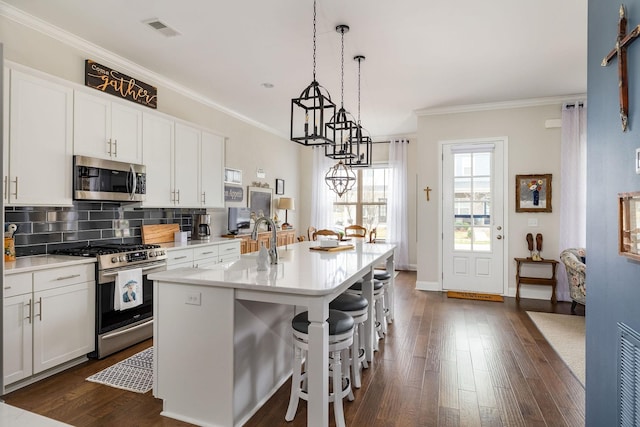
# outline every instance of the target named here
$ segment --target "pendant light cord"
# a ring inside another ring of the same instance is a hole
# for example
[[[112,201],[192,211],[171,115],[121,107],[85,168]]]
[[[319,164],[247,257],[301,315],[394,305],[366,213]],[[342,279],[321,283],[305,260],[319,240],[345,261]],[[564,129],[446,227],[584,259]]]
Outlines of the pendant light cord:
[[[341,108],[344,109],[344,56],[344,34],[345,30],[343,27],[341,30]]]
[[[361,97],[360,99],[361,93],[361,88],[360,84],[361,80],[361,59],[358,59],[358,125],[359,127],[361,123],[360,114],[360,109]]]
[[[316,79],[316,14],[316,1],[314,0],[313,7],[313,80],[315,83]]]

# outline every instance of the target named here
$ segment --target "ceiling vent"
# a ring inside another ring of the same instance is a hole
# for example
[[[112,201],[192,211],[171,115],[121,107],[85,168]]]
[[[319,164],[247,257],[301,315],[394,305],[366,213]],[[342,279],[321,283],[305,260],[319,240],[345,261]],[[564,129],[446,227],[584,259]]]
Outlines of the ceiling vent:
[[[142,22],[147,25],[152,29],[158,32],[167,37],[172,37],[180,35],[180,33],[163,22],[156,18]]]

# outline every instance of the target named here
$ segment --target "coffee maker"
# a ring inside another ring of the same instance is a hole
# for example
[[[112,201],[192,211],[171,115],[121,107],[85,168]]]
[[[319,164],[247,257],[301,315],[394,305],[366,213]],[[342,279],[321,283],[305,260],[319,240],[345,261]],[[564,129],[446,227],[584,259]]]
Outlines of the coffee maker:
[[[211,235],[211,230],[210,226],[211,220],[211,216],[208,214],[197,214],[193,216],[192,239],[195,240],[208,240]]]

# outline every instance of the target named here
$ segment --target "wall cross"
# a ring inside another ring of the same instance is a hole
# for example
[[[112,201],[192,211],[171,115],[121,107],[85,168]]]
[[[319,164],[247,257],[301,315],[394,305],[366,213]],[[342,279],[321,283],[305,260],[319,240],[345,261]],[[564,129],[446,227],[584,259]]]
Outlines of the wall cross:
[[[630,33],[626,34],[627,20],[624,5],[621,5],[619,12],[620,17],[618,27],[618,34],[615,47],[604,58],[601,65],[606,67],[612,61],[614,57],[618,56],[618,77],[620,104],[620,113],[622,128],[623,132],[628,130],[628,88],[627,65],[627,47],[640,36],[640,25],[636,26]]]
[[[428,186],[422,191],[425,191],[426,195],[426,200],[429,201],[430,201],[430,192],[433,190]]]

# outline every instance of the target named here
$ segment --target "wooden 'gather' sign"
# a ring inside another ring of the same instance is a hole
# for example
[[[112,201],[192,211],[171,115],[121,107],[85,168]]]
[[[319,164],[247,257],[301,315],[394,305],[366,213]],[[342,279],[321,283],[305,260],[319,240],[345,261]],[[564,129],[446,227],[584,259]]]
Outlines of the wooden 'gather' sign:
[[[140,81],[110,68],[97,63],[88,59],[85,62],[85,85],[127,100],[155,109],[157,108],[157,88]]]

